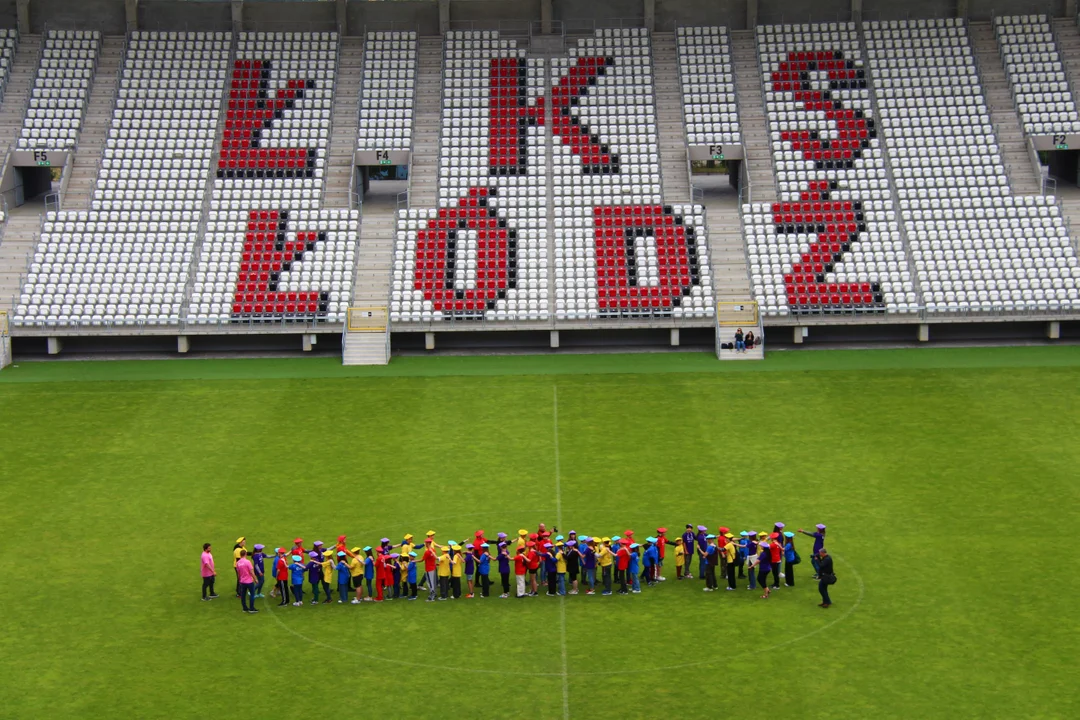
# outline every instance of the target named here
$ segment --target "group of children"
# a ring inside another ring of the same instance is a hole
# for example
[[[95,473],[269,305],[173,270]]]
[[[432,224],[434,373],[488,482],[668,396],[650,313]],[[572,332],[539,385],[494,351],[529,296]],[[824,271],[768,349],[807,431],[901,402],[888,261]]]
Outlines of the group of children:
[[[335,588],[338,603],[381,602],[385,599],[417,600],[419,590],[426,587],[428,602],[489,596],[493,564],[501,582],[500,598],[537,596],[545,585],[547,595],[601,595],[640,593],[642,582],[648,586],[667,580],[662,571],[666,560],[673,555],[676,580],[693,580],[692,559],[697,555],[699,579],[705,580],[705,592],[718,590],[718,577],[726,578],[726,590],[736,590],[737,579],[749,576],[749,590],[761,586],[764,598],[780,586],[780,578],[790,587],[795,585],[794,567],[802,561],[794,545],[795,533],[784,530],[784,523],[776,523],[772,532],[741,531],[737,534],[722,526],[714,535],[704,526],[687,524],[683,533],[671,541],[664,526],[638,543],[632,529],[611,537],[580,535],[572,530],[564,536],[541,523],[533,534],[522,528],[514,539],[501,532],[489,540],[483,530],[477,530],[473,540],[462,545],[452,540],[443,545],[435,541],[435,531],[428,531],[421,545],[414,542],[414,535],[406,534],[398,544],[382,537],[378,546],[349,547],[343,534],[332,548],[317,540],[309,551],[298,536],[290,549],[279,547],[270,552],[260,543],[249,553],[244,536],[237,539],[233,550],[236,590],[244,612],[255,613],[255,598],[262,598],[268,570],[272,585],[269,596],[280,599],[278,605],[304,605],[304,584],[310,584],[311,604],[332,603]],[[215,599],[213,558],[207,542],[202,553],[203,600]],[[814,538],[813,566],[824,543],[826,525],[818,524],[815,532],[798,531]]]

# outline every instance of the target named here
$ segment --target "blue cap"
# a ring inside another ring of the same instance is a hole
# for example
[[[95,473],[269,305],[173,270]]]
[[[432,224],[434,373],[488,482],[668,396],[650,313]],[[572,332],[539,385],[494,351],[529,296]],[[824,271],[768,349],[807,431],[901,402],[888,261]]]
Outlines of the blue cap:
[[[555,539],[556,539],[556,541],[562,540],[565,538],[561,535],[557,535]]]
[[[745,537],[749,534],[747,531],[741,531],[739,534],[740,536]]]
[[[709,539],[715,539],[716,537],[716,535],[710,534],[706,536],[707,541]]]
[[[409,557],[413,558],[417,557],[417,554],[415,552],[411,551],[409,554]]]
[[[638,545],[640,544],[634,543],[633,543],[630,545],[630,549],[636,549],[641,546]]]
[[[619,535],[615,535],[611,537],[611,542],[613,543],[617,542],[621,539]]]
[[[368,545],[370,546],[365,546],[363,549],[363,551],[368,552],[372,550],[372,546]]]
[[[650,537],[652,536],[646,538],[646,542],[650,543],[654,543],[658,540],[654,537]]]
[[[794,533],[790,531],[786,531],[782,534],[787,538],[792,538],[794,537]]]

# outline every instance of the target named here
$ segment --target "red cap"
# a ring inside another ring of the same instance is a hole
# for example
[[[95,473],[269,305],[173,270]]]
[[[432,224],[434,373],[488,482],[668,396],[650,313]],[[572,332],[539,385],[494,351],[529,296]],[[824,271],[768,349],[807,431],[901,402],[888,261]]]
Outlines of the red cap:
[[[294,539],[294,544],[299,544],[303,542],[302,538],[298,538],[300,537]]]
[[[537,539],[538,535],[535,533],[531,533],[529,536],[530,539],[533,540]]]
[[[528,541],[526,544],[527,547],[535,547],[536,545],[536,543],[532,541]]]
[[[344,535],[340,535],[342,536],[338,536],[337,541],[339,542],[343,542],[346,540],[346,536]]]
[[[657,533],[660,534],[666,533],[667,531],[668,530],[664,527],[661,527],[657,529]]]
[[[719,528],[719,532],[722,533],[726,533],[730,532],[729,528],[722,526],[720,527]]]
[[[628,546],[628,545],[632,544],[632,542],[629,538],[625,538],[625,537],[620,539],[620,544]]]
[[[475,536],[478,537],[483,537],[484,535],[484,531],[482,530],[478,530],[475,532]]]
[[[426,537],[424,541],[425,543],[429,543],[429,544],[433,542],[433,538],[429,537]]]
[[[775,532],[774,532],[769,535],[770,540],[771,539],[778,539],[779,537],[779,533]]]
[[[633,530],[627,529],[624,533],[624,535],[628,537],[632,537],[634,533]]]

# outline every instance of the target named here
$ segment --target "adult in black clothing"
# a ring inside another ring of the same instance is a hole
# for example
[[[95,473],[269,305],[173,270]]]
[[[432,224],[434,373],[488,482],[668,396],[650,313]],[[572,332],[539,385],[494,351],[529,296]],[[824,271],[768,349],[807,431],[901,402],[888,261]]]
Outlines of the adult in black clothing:
[[[756,337],[752,331],[747,331],[745,338],[745,347],[748,349],[752,349],[756,342]]]
[[[827,608],[831,606],[831,601],[828,590],[829,585],[836,581],[833,568],[833,559],[828,554],[825,548],[820,548],[818,557],[819,575],[818,589],[822,599],[822,603],[818,607]]]
[[[736,352],[745,352],[746,348],[744,340],[744,334],[741,327],[736,330],[734,337],[734,348]]]

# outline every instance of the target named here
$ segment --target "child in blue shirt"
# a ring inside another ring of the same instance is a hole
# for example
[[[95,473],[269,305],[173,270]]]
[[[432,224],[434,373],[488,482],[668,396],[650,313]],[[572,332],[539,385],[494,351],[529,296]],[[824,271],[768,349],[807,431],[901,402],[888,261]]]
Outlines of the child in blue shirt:
[[[411,551],[408,555],[408,562],[407,566],[406,579],[409,589],[409,600],[417,600],[417,573],[416,560],[417,554]]]
[[[374,598],[373,587],[373,582],[375,569],[371,546],[366,546],[362,549],[365,553],[364,564],[364,577],[367,590],[367,594],[366,601],[370,601]]]
[[[338,590],[339,594],[339,604],[347,602],[351,583],[351,574],[348,566],[345,561],[346,553],[340,550],[337,554],[338,561],[336,565]]]
[[[756,531],[747,531],[746,549],[747,570],[748,580],[748,589],[752,590],[756,590],[756,572],[753,566],[754,560],[757,555],[757,536]]]
[[[489,596],[490,586],[490,580],[489,576],[491,555],[489,553],[489,543],[482,543],[480,547],[480,554],[477,556],[476,567],[479,579],[481,596],[485,598]]]
[[[290,577],[294,598],[293,606],[302,606],[303,602],[303,589],[305,566],[300,555],[295,555],[291,556],[292,563],[288,566],[291,573]]]
[[[659,561],[659,551],[654,542],[649,542],[645,551],[643,561],[646,579],[649,586],[655,585],[657,572],[656,571]]]
[[[315,605],[319,603],[319,586],[322,580],[322,564],[319,558],[319,553],[315,551],[308,552],[309,560],[306,565],[308,574],[308,578],[313,594],[313,599],[311,604]]]
[[[465,546],[466,550],[464,554],[465,565],[464,568],[464,574],[466,578],[468,592],[465,597],[468,599],[474,598],[474,579],[476,572],[476,558],[474,545],[470,543]]]
[[[640,558],[639,553],[640,544],[634,543],[630,547],[630,553],[629,564],[627,570],[630,579],[632,579],[632,588],[631,592],[636,593],[640,593],[640,586],[638,574]]]

